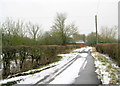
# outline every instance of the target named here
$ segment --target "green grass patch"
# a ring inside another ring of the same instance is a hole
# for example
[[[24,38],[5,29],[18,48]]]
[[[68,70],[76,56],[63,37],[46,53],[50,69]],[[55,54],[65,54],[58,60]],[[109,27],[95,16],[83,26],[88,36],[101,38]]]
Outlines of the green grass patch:
[[[108,72],[110,75],[107,77],[111,78],[109,82],[109,84],[115,84],[119,83],[119,81],[117,75],[119,72],[116,67],[113,66],[111,61],[109,60],[104,56],[98,53],[98,54],[95,55],[95,59],[100,61],[102,64],[102,66],[106,66],[105,72]],[[98,66],[97,70],[99,68]],[[101,70],[100,68],[99,70]]]

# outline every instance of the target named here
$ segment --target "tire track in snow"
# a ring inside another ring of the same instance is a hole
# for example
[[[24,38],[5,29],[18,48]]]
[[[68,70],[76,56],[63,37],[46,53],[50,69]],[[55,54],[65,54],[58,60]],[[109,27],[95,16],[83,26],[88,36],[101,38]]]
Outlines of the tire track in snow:
[[[35,86],[39,84],[47,84],[54,80],[55,78],[56,77],[60,74],[66,69],[74,62],[80,57],[78,54],[77,56],[64,65],[60,68],[55,70],[52,74],[48,75],[47,75],[42,79],[32,86]]]

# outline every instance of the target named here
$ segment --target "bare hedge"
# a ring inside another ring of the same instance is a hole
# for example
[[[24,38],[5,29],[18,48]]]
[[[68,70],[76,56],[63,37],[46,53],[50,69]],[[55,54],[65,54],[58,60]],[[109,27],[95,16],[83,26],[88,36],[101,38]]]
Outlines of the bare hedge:
[[[117,62],[120,67],[120,44],[118,43],[98,43],[96,46],[97,51],[102,53],[107,54],[115,61]]]
[[[3,78],[5,78],[10,75],[14,74],[18,72],[24,71],[34,68],[38,67],[42,65],[46,65],[53,62],[57,61],[59,57],[57,57],[57,54],[65,52],[66,50],[75,49],[73,48],[78,48],[81,46],[71,45],[64,45],[66,46],[58,45],[43,45],[39,46],[16,46],[12,47],[14,46],[8,47],[2,47],[3,55]]]

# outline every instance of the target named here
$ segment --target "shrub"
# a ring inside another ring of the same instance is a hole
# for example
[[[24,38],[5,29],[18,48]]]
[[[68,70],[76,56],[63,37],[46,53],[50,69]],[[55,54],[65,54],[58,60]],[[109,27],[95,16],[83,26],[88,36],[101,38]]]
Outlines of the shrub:
[[[9,47],[5,47],[1,48],[3,49],[3,67],[4,65],[3,71],[3,75],[4,77],[2,78],[5,78],[10,75],[15,74],[15,73],[24,71],[34,68],[38,67],[42,65],[46,65],[53,62],[57,61],[60,57],[57,56],[57,54],[65,52],[67,50],[68,50],[80,47],[81,46],[71,45],[63,45],[65,46],[59,45],[42,45],[40,46],[19,46]]]
[[[120,50],[120,44],[114,43],[100,43],[96,45],[96,47],[97,51],[102,53],[107,54],[114,60],[118,63],[119,67],[120,65],[120,52],[119,54]]]

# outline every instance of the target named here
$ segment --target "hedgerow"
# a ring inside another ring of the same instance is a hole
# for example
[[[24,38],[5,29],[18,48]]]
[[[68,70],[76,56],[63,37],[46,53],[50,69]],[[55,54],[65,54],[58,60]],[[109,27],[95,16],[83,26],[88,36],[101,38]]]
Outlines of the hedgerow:
[[[2,53],[3,59],[3,78],[5,78],[10,75],[20,72],[32,69],[32,68],[36,68],[42,65],[46,65],[53,62],[58,61],[59,58],[61,58],[56,55],[64,52],[66,52],[66,50],[75,49],[73,48],[78,48],[81,46],[71,45],[63,45],[65,46],[59,45],[42,45],[40,46],[16,46],[6,47],[2,47],[3,55]]]
[[[116,43],[100,43],[96,45],[96,47],[97,51],[102,53],[107,54],[115,61],[117,62],[120,67],[120,52],[119,54],[120,50],[120,44]]]

